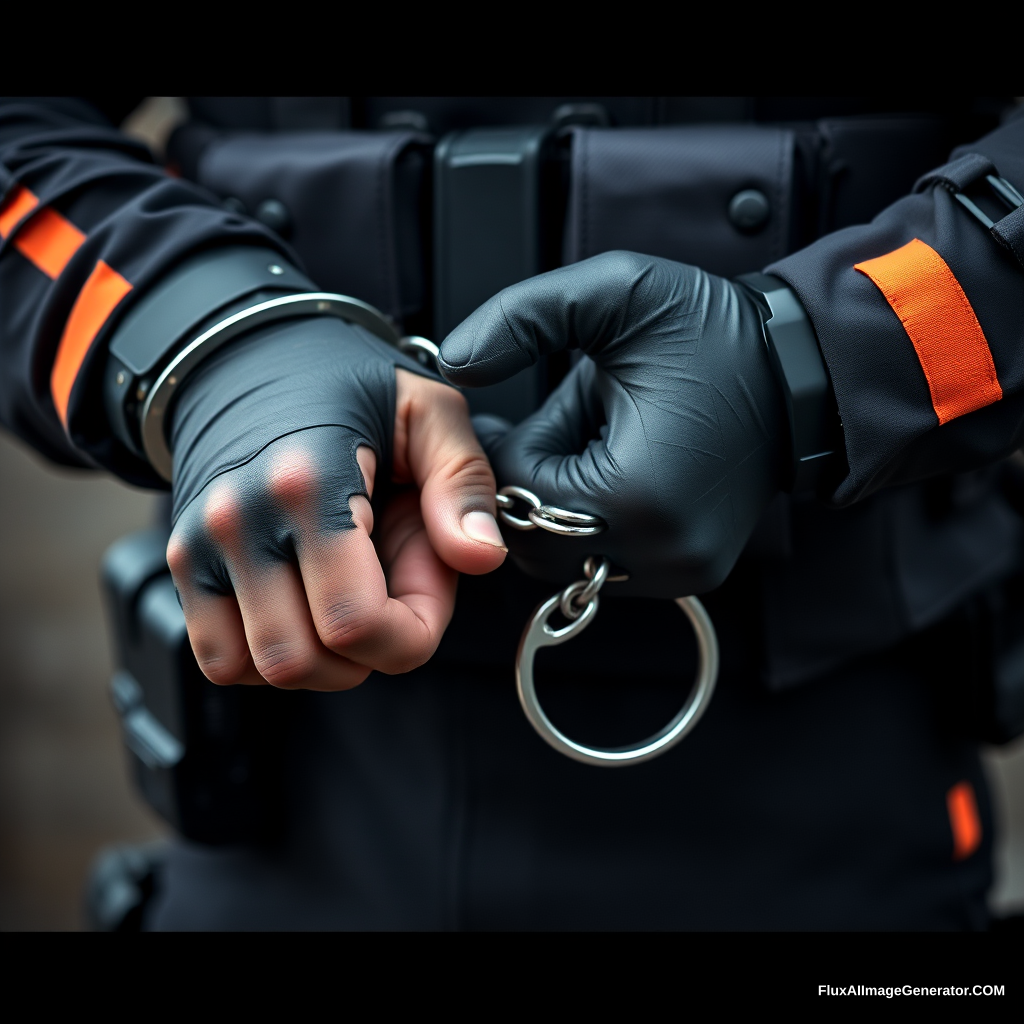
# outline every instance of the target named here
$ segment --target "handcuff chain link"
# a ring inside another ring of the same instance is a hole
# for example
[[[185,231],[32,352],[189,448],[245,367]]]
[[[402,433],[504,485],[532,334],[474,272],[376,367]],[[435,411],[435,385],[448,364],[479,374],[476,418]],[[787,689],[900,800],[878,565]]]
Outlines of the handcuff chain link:
[[[510,485],[500,489],[497,495],[499,515],[504,523],[517,530],[526,531],[540,528],[556,534],[572,536],[588,536],[602,532],[606,527],[605,522],[599,517],[542,504],[539,498],[526,488]],[[526,519],[515,516],[511,512],[516,499],[529,506]]]
[[[587,578],[570,584],[562,593],[559,607],[566,619],[575,620],[585,611],[592,601],[595,605],[593,612],[597,611],[598,593],[609,577],[610,563],[608,559],[602,559],[599,565],[593,556],[588,556],[584,564],[584,572]]]

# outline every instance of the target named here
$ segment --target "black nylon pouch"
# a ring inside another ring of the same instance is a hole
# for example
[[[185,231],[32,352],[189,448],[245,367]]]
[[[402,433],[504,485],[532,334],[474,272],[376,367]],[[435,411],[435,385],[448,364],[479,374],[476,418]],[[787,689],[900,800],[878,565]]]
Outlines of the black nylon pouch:
[[[794,131],[784,128],[746,124],[614,129],[573,128],[570,191],[564,239],[563,263],[573,263],[612,249],[625,249],[696,265],[711,273],[730,278],[744,272],[759,270],[789,250],[793,216]],[[745,191],[758,191],[767,201],[767,215],[761,223],[742,227],[743,219],[730,215],[730,205]]]
[[[220,133],[206,140],[194,168],[197,181],[224,199],[237,201],[247,214],[259,217],[268,200],[276,200],[279,225],[271,224],[293,246],[311,278],[323,289],[352,295],[372,304],[414,332],[418,327],[407,322],[427,307],[429,290],[425,272],[430,210],[429,179],[431,140],[415,132],[318,131],[314,132]]]

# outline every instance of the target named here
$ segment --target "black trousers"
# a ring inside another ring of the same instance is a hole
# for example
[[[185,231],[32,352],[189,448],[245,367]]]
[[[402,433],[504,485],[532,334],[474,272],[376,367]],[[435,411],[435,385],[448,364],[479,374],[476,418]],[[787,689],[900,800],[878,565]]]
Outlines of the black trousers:
[[[372,676],[361,688],[342,694],[296,694],[289,763],[290,823],[285,841],[275,848],[209,848],[176,843],[147,923],[155,929],[966,929],[987,927],[986,893],[991,883],[991,812],[976,745],[960,737],[940,698],[944,675],[963,670],[961,642],[954,630],[936,629],[786,692],[770,693],[759,680],[757,591],[741,568],[707,602],[722,646],[722,671],[710,709],[692,734],[664,757],[636,767],[600,769],[572,762],[546,746],[529,727],[515,697],[512,664],[516,639],[534,603],[554,588],[528,581],[510,568],[481,580],[462,580],[457,618],[432,662],[405,677]],[[688,623],[672,603],[608,598],[586,634],[538,657],[539,692],[553,720],[574,738],[611,746],[648,735],[674,715],[692,679],[696,655]],[[975,794],[981,827],[981,845],[958,860],[946,794],[964,782]]]

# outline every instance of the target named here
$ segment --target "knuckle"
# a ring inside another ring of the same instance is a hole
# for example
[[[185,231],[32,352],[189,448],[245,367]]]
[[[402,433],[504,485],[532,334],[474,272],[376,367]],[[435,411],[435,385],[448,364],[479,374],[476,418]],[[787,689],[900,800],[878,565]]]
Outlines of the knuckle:
[[[292,507],[304,505],[315,497],[318,485],[318,473],[304,452],[275,463],[270,476],[270,489],[275,498],[282,504]]]
[[[445,468],[445,478],[464,490],[485,493],[494,491],[496,487],[495,478],[491,465],[482,451],[462,451],[452,455]]]
[[[204,649],[203,644],[193,644],[194,651],[198,665],[205,676],[213,683],[220,685],[228,685],[237,681],[244,673],[246,666],[246,657],[229,656],[223,651]]]
[[[251,645],[253,660],[257,670],[263,678],[273,685],[286,688],[300,686],[309,679],[315,670],[316,664],[315,653],[304,646],[291,640],[275,637],[256,640]]]
[[[466,416],[468,418],[470,414],[468,401],[463,393],[450,386],[441,384],[437,386],[440,388],[437,395],[437,400],[445,406],[450,412]]]
[[[435,641],[429,645],[429,649],[412,651],[396,657],[388,667],[386,674],[404,674],[412,671],[420,667],[430,660],[437,645]]]
[[[235,496],[225,488],[220,488],[211,495],[203,512],[203,523],[206,530],[215,540],[223,542],[232,539],[237,533],[241,524],[241,509]]]
[[[189,560],[187,547],[183,539],[177,535],[172,535],[168,543],[166,551],[166,561],[173,577],[177,580],[184,578],[188,571]]]
[[[318,634],[325,646],[335,654],[342,654],[364,643],[373,636],[375,625],[375,616],[363,605],[351,599],[343,598],[329,604],[318,615],[316,624]]]

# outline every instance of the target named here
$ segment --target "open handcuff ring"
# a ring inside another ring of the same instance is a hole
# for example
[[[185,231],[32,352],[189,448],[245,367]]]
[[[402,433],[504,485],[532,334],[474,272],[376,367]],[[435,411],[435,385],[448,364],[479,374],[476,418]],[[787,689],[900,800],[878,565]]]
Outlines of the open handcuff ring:
[[[698,650],[698,665],[694,685],[678,714],[658,732],[636,744],[610,748],[590,747],[570,739],[551,722],[537,698],[533,663],[538,649],[562,644],[577,636],[591,624],[599,610],[599,593],[604,583],[629,578],[624,576],[610,576],[610,561],[590,556],[584,562],[585,579],[574,582],[539,605],[526,625],[517,651],[515,669],[518,696],[525,715],[541,738],[560,753],[586,764],[608,767],[643,763],[668,751],[693,729],[706,710],[716,685],[719,668],[719,649],[715,629],[702,603],[694,596],[674,599],[694,629]],[[557,533],[568,533],[564,526],[587,530],[586,536],[606,529],[601,518],[542,505],[539,499],[524,488],[509,486],[499,492],[499,513],[506,524],[525,530],[539,527]],[[528,521],[513,517],[509,511],[515,498],[529,505]],[[565,627],[553,628],[548,621],[559,610],[569,622]]]

